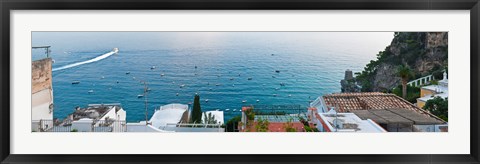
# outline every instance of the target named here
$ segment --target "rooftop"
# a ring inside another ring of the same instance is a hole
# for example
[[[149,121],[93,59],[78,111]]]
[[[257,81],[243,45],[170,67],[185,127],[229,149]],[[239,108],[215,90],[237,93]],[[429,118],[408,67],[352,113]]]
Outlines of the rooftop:
[[[121,109],[120,105],[118,104],[90,104],[88,107],[84,108],[82,108],[78,107],[73,113],[69,115],[70,119],[74,120],[75,121],[82,119],[91,119],[96,120],[100,119],[107,113],[111,110],[114,109],[117,111]]]
[[[363,119],[370,119],[380,124],[395,123],[410,124],[421,125],[442,124],[445,122],[444,121],[425,115],[420,114],[416,112],[409,110],[403,109],[397,108],[399,109],[391,109],[369,110],[361,110],[353,111],[357,116]]]
[[[151,122],[154,127],[158,128],[167,126],[167,124],[175,124],[180,123],[185,112],[188,111],[188,105],[178,104],[167,104],[169,105],[162,106],[157,110],[155,112],[151,118],[149,122]]]
[[[301,113],[297,114],[293,114],[277,115],[255,115],[255,121],[260,120],[258,119],[267,120],[270,122],[287,122],[289,121],[294,122],[298,122],[300,121],[299,117],[302,117],[306,119],[307,117],[305,113]]]
[[[353,113],[332,113],[328,112],[330,113],[320,113],[321,120],[322,119],[326,121],[324,122],[328,122],[328,126],[331,131],[336,132],[387,132],[383,128],[371,120],[367,118],[368,119],[362,119]]]
[[[378,92],[362,92],[360,93],[340,93],[330,94],[323,96],[323,98],[327,107],[334,107],[340,113],[358,113],[362,114],[362,112],[356,112],[359,111],[363,111],[367,110],[372,114],[368,115],[372,117],[384,116],[380,118],[388,118],[392,120],[401,121],[399,122],[406,121],[396,117],[395,115],[408,116],[410,120],[416,122],[421,122],[417,118],[432,120],[429,122],[446,122],[435,116],[407,101],[393,94],[390,94]],[[388,117],[388,115],[393,114],[392,117]],[[375,121],[382,119],[371,119]]]

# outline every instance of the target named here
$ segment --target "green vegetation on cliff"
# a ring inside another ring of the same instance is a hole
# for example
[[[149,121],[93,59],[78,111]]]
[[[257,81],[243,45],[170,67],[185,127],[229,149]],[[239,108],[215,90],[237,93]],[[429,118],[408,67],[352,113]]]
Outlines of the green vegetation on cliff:
[[[433,74],[437,77],[440,75],[441,71],[445,69],[447,65],[448,53],[448,33],[442,32],[429,33],[425,32],[395,32],[391,44],[386,47],[385,50],[379,52],[376,59],[371,61],[365,66],[363,71],[355,73],[356,75],[356,80],[362,87],[362,92],[376,91],[390,92],[395,87],[399,85],[401,81],[400,77],[396,75],[398,67],[402,65],[412,68],[413,77],[409,79],[414,79],[428,75]]]

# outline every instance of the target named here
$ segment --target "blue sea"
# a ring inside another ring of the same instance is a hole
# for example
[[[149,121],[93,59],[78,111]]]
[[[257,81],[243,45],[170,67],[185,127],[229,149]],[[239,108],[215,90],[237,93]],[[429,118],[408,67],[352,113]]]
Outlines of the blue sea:
[[[195,93],[200,95],[202,111],[231,109],[225,115],[225,121],[238,114],[242,106],[254,104],[279,105],[295,104],[307,107],[310,101],[324,94],[340,92],[340,81],[344,76],[344,71],[349,68],[355,72],[361,71],[368,62],[376,58],[376,54],[390,44],[394,32],[32,32],[32,46],[50,45],[50,55],[55,62],[52,67],[57,68],[67,65],[92,59],[118,48],[119,53],[101,60],[53,72],[54,110],[54,117],[63,119],[77,107],[84,107],[89,104],[120,103],[127,113],[127,122],[143,121],[145,117],[145,99],[137,97],[144,92],[143,80],[151,90],[147,95],[149,119],[156,107],[172,103],[188,104],[193,102]],[[32,49],[32,61],[45,57],[45,51],[41,49]],[[80,84],[72,85],[72,81],[80,81]]]

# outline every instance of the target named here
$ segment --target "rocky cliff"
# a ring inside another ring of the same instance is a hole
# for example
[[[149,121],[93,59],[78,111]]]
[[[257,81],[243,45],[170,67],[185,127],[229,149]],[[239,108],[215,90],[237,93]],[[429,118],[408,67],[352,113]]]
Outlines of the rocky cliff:
[[[432,74],[436,76],[441,76],[441,71],[447,67],[448,63],[448,32],[400,32],[395,34],[394,38],[391,43],[384,51],[380,51],[377,55],[377,59],[368,63],[362,72],[355,74],[357,75],[355,79],[362,87],[362,91],[387,91],[400,84],[401,79],[396,75],[398,66],[403,65],[408,65],[413,71],[414,76],[413,79]]]

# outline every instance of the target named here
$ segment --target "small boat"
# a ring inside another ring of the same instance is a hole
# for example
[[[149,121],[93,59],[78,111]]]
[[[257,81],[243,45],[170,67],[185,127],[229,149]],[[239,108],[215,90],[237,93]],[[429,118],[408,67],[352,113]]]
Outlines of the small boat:
[[[179,96],[179,93],[176,93],[176,96]]]
[[[230,80],[234,80],[234,78],[230,78]]]
[[[248,80],[252,80],[254,78],[250,77],[249,76]]]
[[[73,81],[72,84],[79,84],[81,82],[79,81]]]
[[[138,96],[137,94],[137,98],[141,98],[145,96],[143,94],[139,94]]]
[[[246,100],[242,100],[242,103],[246,103],[247,101]]]
[[[94,91],[93,90],[89,90],[88,93],[93,93]]]
[[[159,75],[162,76],[162,77],[166,75],[163,73]]]
[[[206,99],[205,102],[208,102],[209,100],[210,99]]]
[[[180,89],[181,88],[185,87],[185,84],[181,84],[183,85],[180,85]]]
[[[130,72],[126,72],[127,75],[131,73]]]
[[[148,92],[152,90],[149,88],[146,89],[147,93]]]
[[[216,86],[220,86],[220,84],[216,84]]]
[[[156,68],[156,66],[152,66],[150,69],[152,70]]]
[[[237,110],[235,109],[231,110],[234,112]]]
[[[280,85],[281,86],[285,86],[285,83],[281,82]]]
[[[280,73],[280,70],[275,70],[276,73]]]
[[[261,100],[256,100],[256,102],[259,102]]]
[[[230,109],[225,109],[226,112],[230,111]]]

